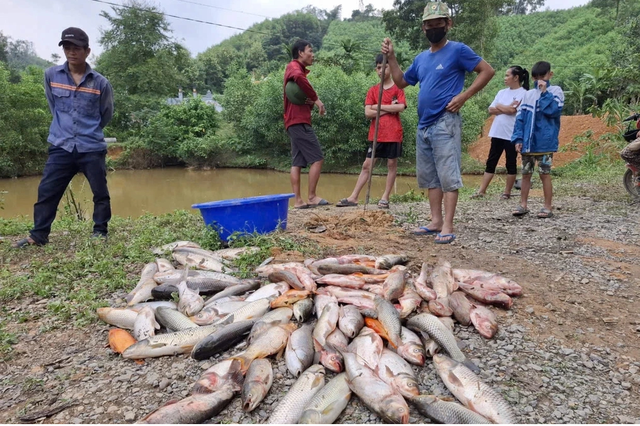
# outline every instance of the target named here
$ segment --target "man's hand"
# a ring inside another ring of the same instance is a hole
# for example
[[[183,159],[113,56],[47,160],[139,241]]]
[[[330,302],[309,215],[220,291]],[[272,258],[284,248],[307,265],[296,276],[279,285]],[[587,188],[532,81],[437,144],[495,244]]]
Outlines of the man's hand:
[[[392,42],[390,38],[385,38],[382,44],[381,53],[386,54],[391,57],[395,56],[394,50]]]
[[[522,145],[521,143],[517,143],[519,144],[515,144],[515,148],[518,153],[521,153]]]
[[[326,115],[326,109],[323,103],[320,99],[319,99],[315,101],[315,105],[317,106],[319,110],[319,114],[322,116]]]
[[[310,99],[311,98],[306,98],[305,100],[305,104],[310,105],[315,105],[316,102]]]
[[[454,97],[449,103],[446,107],[447,112],[455,113],[459,112],[462,107],[464,104],[468,99],[467,95],[463,94],[465,93],[460,93],[460,94]]]
[[[547,88],[547,85],[546,81],[542,80],[538,80],[537,85],[539,90],[543,93],[545,93]]]

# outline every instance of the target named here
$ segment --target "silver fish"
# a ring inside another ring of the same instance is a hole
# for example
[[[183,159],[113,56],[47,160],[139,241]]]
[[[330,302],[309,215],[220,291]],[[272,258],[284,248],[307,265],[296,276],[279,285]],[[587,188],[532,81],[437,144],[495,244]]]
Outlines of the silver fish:
[[[176,332],[156,335],[147,339],[140,341],[129,347],[123,353],[123,357],[130,359],[140,359],[189,353],[198,342],[216,330],[219,326],[202,326],[204,327],[191,328]]]
[[[339,305],[334,303],[328,303],[325,307],[320,317],[319,317],[313,332],[313,337],[318,344],[324,346],[328,335],[336,328],[339,315]]]
[[[240,369],[240,363],[236,360],[227,359],[216,364],[206,370],[201,375],[194,385],[191,392],[193,394],[211,393],[222,389],[226,387],[230,387],[235,391],[240,391],[244,378]]]
[[[293,306],[293,315],[297,322],[305,322],[312,316],[314,304],[312,299],[308,298],[296,302]]]
[[[314,347],[312,334],[313,332],[313,326],[309,325],[304,325],[292,333],[288,341],[285,352],[285,362],[288,370],[294,377],[298,377],[299,375],[313,364],[314,356]]]
[[[256,359],[251,364],[246,374],[241,395],[243,411],[248,412],[253,411],[269,392],[273,382],[273,371],[271,363],[268,359]]]
[[[235,392],[231,387],[226,387],[213,393],[201,394],[195,394],[176,402],[172,402],[159,408],[136,423],[143,424],[199,424],[213,417],[219,413],[230,403],[234,396]]]
[[[270,310],[270,303],[268,299],[260,299],[247,304],[234,311],[224,318],[216,322],[220,324],[228,324],[235,322],[253,319],[256,320],[261,317]]]
[[[174,241],[176,242],[166,244],[152,250],[153,254],[161,255],[167,252],[173,251],[175,249],[179,247],[185,247],[200,248],[200,245],[194,242],[186,241]]]
[[[425,349],[419,337],[413,332],[405,327],[402,327],[401,332],[401,344],[395,351],[404,359],[414,365],[423,366],[426,360]]]
[[[175,310],[177,310],[177,304],[173,302],[169,301],[152,301],[150,302],[145,302],[139,303],[128,308],[128,309],[136,311],[136,312],[143,308],[147,306],[152,308],[155,312],[158,307],[163,307]]]
[[[134,338],[139,341],[153,336],[155,335],[155,330],[160,329],[160,325],[157,323],[154,312],[150,307],[144,307],[138,314],[134,323],[133,334]]]
[[[257,280],[246,280],[238,284],[236,284],[228,287],[212,296],[205,302],[205,307],[217,300],[222,299],[229,296],[235,296],[242,295],[250,291],[258,289],[261,283]]]
[[[261,299],[269,299],[277,297],[281,295],[285,292],[290,289],[289,285],[283,281],[278,283],[274,283],[263,286],[247,297],[244,301],[252,302]]]
[[[232,248],[222,249],[214,251],[213,254],[216,256],[226,260],[234,260],[242,256],[244,256],[258,253],[261,249],[259,247],[255,247],[245,246],[247,247]]]
[[[357,307],[350,305],[344,305],[340,307],[338,326],[345,335],[350,338],[354,338],[364,326],[364,319]]]
[[[364,326],[358,336],[352,340],[348,347],[349,351],[359,356],[366,365],[373,370],[375,370],[377,366],[384,347],[384,343],[379,335],[374,330]]]
[[[421,298],[427,302],[431,300],[435,300],[438,296],[434,290],[430,287],[431,283],[430,282],[431,268],[426,262],[422,264],[422,266],[420,274],[417,279],[413,282],[417,293],[419,294]]]
[[[282,307],[269,311],[256,322],[252,328],[248,341],[251,342],[259,335],[273,326],[281,324],[285,324],[289,322],[292,316],[292,309],[289,307]]]
[[[320,317],[325,306],[329,303],[333,303],[338,304],[338,300],[334,296],[319,293],[314,296],[314,305],[316,318]]]
[[[391,269],[394,265],[403,264],[407,263],[408,259],[407,255],[386,255],[376,258],[375,265],[375,269]]]
[[[132,306],[145,301],[152,299],[152,290],[158,285],[154,279],[150,278],[139,284],[134,291],[127,296],[127,305]]]
[[[479,414],[466,408],[455,402],[444,401],[433,395],[420,395],[409,400],[418,410],[422,414],[437,423],[446,424],[490,424],[492,423]]]
[[[340,373],[332,379],[319,391],[313,397],[302,414],[299,420],[298,424],[332,424],[340,415],[346,407],[351,397],[352,393],[347,382],[346,373]]]
[[[483,416],[494,423],[505,424],[512,424],[517,423],[517,418],[512,408],[499,393],[485,383],[473,372],[461,363],[454,360],[444,355],[436,354],[433,359],[436,371],[451,393],[465,406]]]
[[[198,325],[209,325],[225,317],[235,311],[249,304],[249,302],[241,301],[226,301],[218,303],[213,303],[208,306],[206,306],[194,316],[193,315],[190,319]]]
[[[453,315],[456,319],[459,322],[463,325],[467,326],[471,324],[471,320],[470,316],[472,305],[466,297],[464,293],[460,291],[455,291],[448,297],[449,305],[453,312]]]
[[[222,263],[222,259],[218,258],[198,252],[194,252],[194,249],[179,248],[173,251],[173,258],[181,265],[193,267],[199,269],[217,272],[228,272],[230,269]]]
[[[106,323],[120,328],[133,330],[136,318],[139,313],[131,309],[103,307],[97,309],[97,314],[100,319]]]
[[[155,314],[158,321],[161,324],[166,328],[171,331],[178,331],[190,328],[198,327],[198,324],[196,324],[187,317],[178,311],[177,310],[164,307],[157,307]]]
[[[401,325],[399,313],[394,306],[388,301],[376,295],[374,301],[378,319],[384,328],[389,338],[389,342],[396,348],[401,344],[401,340],[400,336],[401,332]]]
[[[187,285],[186,281],[181,281],[178,285],[179,298],[178,309],[179,311],[187,316],[192,316],[198,313],[204,306],[204,301],[202,297],[198,294],[198,291],[191,290]]]
[[[158,272],[158,266],[154,261],[145,265],[141,274],[141,277],[136,286],[125,298],[125,299],[130,306],[134,303],[130,303],[136,296],[139,291],[143,291],[143,288],[149,284],[145,283],[149,280],[153,280],[154,275]],[[145,300],[140,300],[140,296],[135,299],[139,301],[143,301]]]
[[[450,294],[457,290],[458,286],[454,279],[451,264],[447,261],[440,260],[431,273],[430,280],[438,298],[445,298]]]
[[[479,370],[472,362],[468,360],[458,347],[453,333],[435,316],[430,314],[422,313],[411,318],[406,324],[409,329],[424,331],[454,359],[467,365],[477,371]]]
[[[241,360],[242,370],[245,373],[254,359],[263,358],[281,352],[285,347],[291,333],[296,329],[296,325],[292,323],[287,323],[270,327],[262,333],[257,336],[250,344],[246,350],[232,358]]]
[[[175,268],[172,263],[168,260],[163,258],[157,258],[155,262],[157,266],[157,272],[159,273],[163,273],[169,271],[175,270]]]
[[[285,395],[279,402],[273,411],[267,423],[270,424],[294,424],[298,422],[303,412],[313,397],[325,384],[325,370],[321,365],[315,364],[308,368],[291,387]]]
[[[401,357],[388,349],[384,349],[380,357],[377,367],[375,371],[381,379],[390,385],[404,397],[409,398],[414,397],[419,395],[418,382],[411,366]]]

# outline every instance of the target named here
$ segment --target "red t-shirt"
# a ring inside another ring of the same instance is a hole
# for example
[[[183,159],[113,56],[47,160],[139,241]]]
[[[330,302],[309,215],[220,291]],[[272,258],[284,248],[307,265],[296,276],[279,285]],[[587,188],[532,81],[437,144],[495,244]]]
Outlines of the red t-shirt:
[[[399,113],[381,115],[379,125],[377,142],[402,142],[403,138],[403,131]],[[395,85],[387,89],[383,90],[382,105],[403,104],[406,106],[406,101],[404,91]],[[377,105],[380,87],[380,83],[369,89],[365,101],[365,105]],[[371,122],[368,138],[369,141],[373,141],[375,130],[375,118]]]
[[[310,100],[316,101],[318,96],[306,77],[309,72],[299,60],[292,60],[287,66],[285,71],[283,88],[283,92],[287,82],[290,80],[294,80]],[[311,113],[313,105],[303,104],[305,105],[297,105],[290,102],[284,93],[284,115],[285,129],[288,129],[291,125],[298,124],[307,124],[311,125]]]

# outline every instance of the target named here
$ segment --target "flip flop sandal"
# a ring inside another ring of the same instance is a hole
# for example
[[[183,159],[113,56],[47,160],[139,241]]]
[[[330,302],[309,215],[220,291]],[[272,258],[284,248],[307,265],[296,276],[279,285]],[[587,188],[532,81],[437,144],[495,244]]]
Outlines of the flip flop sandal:
[[[359,205],[355,202],[350,202],[346,197],[345,199],[341,199],[336,205],[338,207],[348,207],[355,206]]]
[[[24,248],[31,245],[38,246],[42,245],[37,243],[36,242],[31,240],[28,238],[24,238],[12,244],[12,248]]]
[[[485,194],[477,192],[470,196],[470,199],[479,199],[484,197],[485,195]]]
[[[518,206],[517,209],[512,212],[512,215],[516,217],[520,217],[525,215],[529,213],[529,209],[525,208],[521,206]]]
[[[320,206],[327,206],[332,204],[327,201],[328,200],[322,199],[316,204],[309,204],[310,208],[312,208]]]
[[[418,229],[423,231],[412,231],[411,234],[414,235],[420,236],[427,235],[433,235],[437,234],[441,232],[441,230],[433,230],[426,227],[419,227]]]
[[[305,205],[298,206],[293,208],[296,209],[300,210],[304,209],[308,209],[312,207],[308,204],[303,204]]]
[[[538,212],[537,217],[542,219],[549,218],[553,217],[554,216],[553,212],[545,208],[543,208]]]
[[[438,233],[437,237],[434,242],[437,244],[449,244],[453,242],[456,238],[456,234],[444,234]]]
[[[509,194],[503,193],[500,197],[501,199],[506,200],[510,199],[511,198],[511,194]]]
[[[385,200],[380,200],[377,205],[379,209],[389,209],[389,202]]]

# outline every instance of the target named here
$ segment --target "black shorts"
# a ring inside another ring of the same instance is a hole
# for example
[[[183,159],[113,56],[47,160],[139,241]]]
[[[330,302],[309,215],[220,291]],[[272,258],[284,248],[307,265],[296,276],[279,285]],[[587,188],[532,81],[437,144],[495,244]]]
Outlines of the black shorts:
[[[291,144],[292,166],[304,168],[323,159],[323,154],[318,140],[313,129],[310,125],[302,123],[293,125],[287,129],[287,133],[290,138]]]
[[[395,159],[401,157],[402,153],[402,142],[383,142],[376,144],[376,149],[375,158]],[[372,147],[373,143],[370,141],[369,147],[367,151],[366,157],[371,159],[372,153]]]

